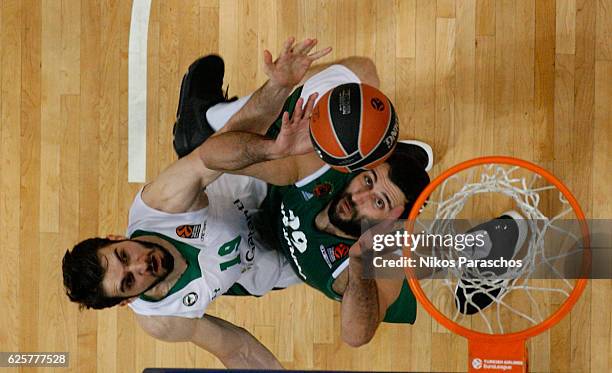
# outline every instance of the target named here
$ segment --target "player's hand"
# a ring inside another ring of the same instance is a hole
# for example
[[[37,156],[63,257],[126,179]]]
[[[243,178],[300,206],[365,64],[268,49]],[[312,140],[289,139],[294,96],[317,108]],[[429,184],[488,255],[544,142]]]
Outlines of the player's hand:
[[[275,153],[280,157],[305,154],[313,151],[313,146],[310,138],[309,129],[309,125],[311,116],[318,93],[312,93],[309,97],[305,105],[303,98],[298,99],[293,114],[290,119],[288,112],[283,112],[281,129],[274,143]]]
[[[390,210],[386,219],[369,227],[365,227],[367,230],[360,236],[358,240],[351,248],[348,255],[352,258],[360,259],[365,255],[370,254],[383,255],[395,251],[402,247],[395,247],[395,245],[389,247],[385,247],[382,251],[374,250],[374,236],[379,235],[394,234],[397,230],[401,229],[403,225],[397,220],[401,215],[404,209],[404,206],[397,206]]]
[[[264,50],[264,71],[272,83],[276,84],[283,87],[291,88],[300,82],[313,62],[331,52],[332,48],[330,47],[324,49],[310,54],[309,53],[317,43],[317,39],[307,39],[295,45],[295,37],[290,37],[284,42],[283,50],[278,58],[272,62],[272,55],[268,50]]]

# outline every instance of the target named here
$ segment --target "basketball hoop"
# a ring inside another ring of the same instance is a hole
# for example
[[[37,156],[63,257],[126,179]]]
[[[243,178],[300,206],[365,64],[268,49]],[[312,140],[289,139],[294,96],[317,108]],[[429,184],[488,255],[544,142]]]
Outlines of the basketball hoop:
[[[461,313],[454,306],[437,300],[450,289],[453,297],[459,286],[464,286],[465,269],[446,270],[442,279],[426,278],[417,279],[411,267],[405,267],[406,275],[413,293],[420,303],[435,320],[451,331],[468,339],[468,372],[528,372],[526,340],[545,331],[565,317],[579,299],[587,284],[586,275],[590,269],[589,232],[582,209],[567,187],[551,173],[532,163],[511,157],[491,156],[465,161],[447,170],[431,182],[416,201],[406,222],[407,233],[413,233],[417,228],[425,232],[438,233],[452,231],[452,224],[446,223],[474,211],[481,211],[484,205],[489,220],[503,211],[495,211],[495,206],[510,205],[525,218],[529,226],[529,239],[521,253],[525,266],[519,270],[508,270],[509,276],[493,303],[472,315]],[[581,277],[572,281],[565,278],[554,267],[554,261],[577,252],[571,248],[566,248],[565,241],[581,241]],[[494,285],[501,286],[499,280],[489,280],[485,274],[470,273],[477,278],[466,282],[478,291]],[[533,277],[537,266],[547,266],[558,278],[542,280]],[[577,220],[576,232],[567,231],[560,223],[570,218]],[[547,247],[546,243],[554,235],[566,235],[574,240],[555,241],[554,248]],[[404,248],[404,256],[422,255]],[[441,255],[456,255],[449,251]]]

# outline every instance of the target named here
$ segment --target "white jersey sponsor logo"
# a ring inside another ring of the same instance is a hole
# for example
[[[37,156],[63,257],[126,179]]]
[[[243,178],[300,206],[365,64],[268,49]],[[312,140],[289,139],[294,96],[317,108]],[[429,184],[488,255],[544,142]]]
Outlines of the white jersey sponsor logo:
[[[183,297],[182,301],[185,306],[189,307],[193,305],[197,302],[198,296],[195,292],[191,292],[189,293]]]

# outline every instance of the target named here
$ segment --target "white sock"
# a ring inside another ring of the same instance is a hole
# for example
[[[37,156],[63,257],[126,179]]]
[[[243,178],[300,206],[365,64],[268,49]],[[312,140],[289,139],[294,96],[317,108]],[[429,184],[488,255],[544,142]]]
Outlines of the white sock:
[[[209,123],[214,130],[217,131],[223,127],[233,115],[237,112],[244,106],[251,96],[253,94],[249,94],[249,95],[242,97],[237,100],[233,102],[225,102],[217,104],[208,109],[206,113],[206,117]]]

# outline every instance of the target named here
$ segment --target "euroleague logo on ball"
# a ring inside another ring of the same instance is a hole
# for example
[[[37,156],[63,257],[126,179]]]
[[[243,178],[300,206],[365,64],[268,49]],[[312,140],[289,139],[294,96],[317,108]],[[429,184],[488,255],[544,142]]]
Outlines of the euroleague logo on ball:
[[[381,112],[384,111],[385,107],[384,103],[379,98],[375,97],[373,98],[372,98],[370,102],[372,107],[376,110]]]
[[[481,369],[483,365],[482,362],[482,360],[478,358],[474,358],[472,361],[472,367],[475,369]]]

